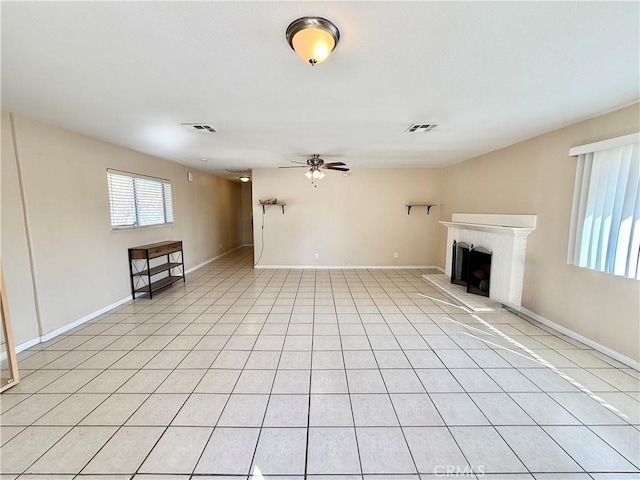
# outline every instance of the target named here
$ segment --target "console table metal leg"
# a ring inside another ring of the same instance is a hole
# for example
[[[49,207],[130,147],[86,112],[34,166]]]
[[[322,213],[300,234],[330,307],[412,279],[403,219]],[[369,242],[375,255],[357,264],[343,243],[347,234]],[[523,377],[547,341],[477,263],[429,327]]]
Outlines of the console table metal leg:
[[[152,280],[150,279],[152,278],[151,271],[149,255],[148,250],[146,253],[146,265],[148,276],[148,286],[150,299],[154,298],[153,297],[153,294],[151,284]]]
[[[131,290],[132,300],[135,300],[135,286],[133,274],[132,261],[130,253],[129,255],[129,269],[130,273],[129,278],[130,276]]]

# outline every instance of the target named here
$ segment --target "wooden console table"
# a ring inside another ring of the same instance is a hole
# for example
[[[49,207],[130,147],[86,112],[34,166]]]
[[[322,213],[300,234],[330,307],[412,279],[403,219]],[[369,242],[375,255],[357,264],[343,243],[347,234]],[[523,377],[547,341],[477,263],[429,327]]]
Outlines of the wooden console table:
[[[149,298],[153,298],[153,293],[180,280],[185,282],[184,263],[182,241],[166,241],[157,243],[128,248],[131,289],[132,298],[136,299],[136,293],[149,293]],[[166,256],[166,261],[152,267],[149,260]],[[166,272],[166,276],[152,281],[153,277]]]

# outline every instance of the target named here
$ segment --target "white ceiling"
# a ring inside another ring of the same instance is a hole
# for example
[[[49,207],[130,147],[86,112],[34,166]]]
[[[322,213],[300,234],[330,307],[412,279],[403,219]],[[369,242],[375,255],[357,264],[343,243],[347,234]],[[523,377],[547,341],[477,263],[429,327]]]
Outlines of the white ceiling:
[[[110,142],[216,173],[226,168],[276,167],[317,152],[347,162],[350,167],[437,166],[458,162],[638,100],[640,60],[639,2],[237,2],[2,2],[2,108],[24,114]],[[340,29],[342,39],[330,59],[315,68],[303,63],[286,44],[285,29],[292,20],[309,14],[329,17]],[[212,123],[220,132],[215,134],[191,133],[179,125],[182,121]],[[409,134],[404,132],[411,123],[441,123],[431,134]]]

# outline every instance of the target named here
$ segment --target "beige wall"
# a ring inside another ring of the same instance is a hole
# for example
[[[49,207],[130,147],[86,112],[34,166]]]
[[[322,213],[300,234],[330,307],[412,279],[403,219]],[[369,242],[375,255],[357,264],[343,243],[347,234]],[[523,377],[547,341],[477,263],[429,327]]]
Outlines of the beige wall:
[[[327,172],[326,177],[318,182],[316,188],[305,178],[303,169],[258,169],[253,171],[253,203],[257,204],[260,199],[275,197],[287,204],[284,216],[279,207],[269,207],[264,216],[264,250],[259,265],[370,266],[416,266],[435,265],[438,259],[437,240],[439,209],[435,207],[427,217],[424,208],[414,208],[409,216],[404,205],[410,202],[439,202],[441,169],[354,169],[347,178],[339,172]],[[254,246],[256,260],[261,254],[261,227],[263,220],[262,209],[254,204]],[[393,252],[398,252],[399,258],[393,259]],[[316,252],[320,255],[318,260],[313,259]]]
[[[538,228],[529,238],[523,298],[523,307],[634,359],[640,359],[640,290],[638,282],[566,265],[567,240],[576,160],[566,155],[571,147],[640,130],[638,105],[591,119],[444,169],[355,169],[348,178],[330,171],[315,189],[300,170],[256,169],[252,175],[253,202],[274,196],[289,204],[283,216],[278,207],[270,207],[264,216],[264,250],[261,265],[367,266],[444,265],[446,231],[436,221],[449,220],[453,212],[538,214]],[[16,129],[33,253],[35,280],[44,335],[129,295],[126,249],[130,246],[172,238],[184,240],[187,269],[245,242],[246,219],[242,218],[243,205],[247,207],[247,195],[239,184],[194,170],[194,182],[187,183],[185,166],[148,156],[19,116]],[[2,113],[2,230],[1,249],[17,344],[38,336],[38,330],[25,224],[7,114]],[[175,226],[114,232],[110,231],[106,176],[107,167],[171,179],[174,193]],[[261,253],[262,209],[253,206],[255,258]],[[409,201],[443,203],[426,217],[423,209],[415,209],[408,217],[404,205]]]
[[[252,196],[252,187],[250,183],[241,183],[242,205],[242,245],[253,245],[253,234],[252,219],[253,215]]]
[[[117,301],[130,294],[128,274],[127,247],[170,239],[184,241],[186,269],[191,268],[241,244],[241,194],[239,184],[208,174],[193,170],[193,182],[187,182],[187,167],[136,152],[17,115],[15,121],[18,156],[22,172],[27,221],[30,229],[33,252],[33,266],[42,331],[45,335]],[[34,338],[38,330],[34,326],[33,293],[30,287],[25,226],[23,221],[7,114],[2,115],[2,252],[10,304],[18,344]],[[170,226],[111,232],[106,174],[107,167],[172,180],[175,225]]]
[[[452,213],[505,213],[537,215],[537,229],[529,236],[526,259],[523,298],[524,307],[558,324],[636,360],[640,360],[640,285],[638,281],[595,272],[568,265],[566,261],[576,159],[567,155],[570,147],[640,131],[640,107],[636,105],[560,129],[444,169],[443,174],[443,197],[442,220],[450,220]],[[439,265],[444,265],[446,232],[442,227],[440,233]]]

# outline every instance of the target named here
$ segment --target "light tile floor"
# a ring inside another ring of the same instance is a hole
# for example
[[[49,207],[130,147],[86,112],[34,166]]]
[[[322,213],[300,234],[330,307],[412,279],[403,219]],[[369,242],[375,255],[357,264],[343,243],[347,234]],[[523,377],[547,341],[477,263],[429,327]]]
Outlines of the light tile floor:
[[[449,471],[451,477],[513,480],[632,479],[640,478],[640,374],[632,369],[573,340],[506,311],[469,315],[422,278],[420,270],[253,270],[251,249],[241,249],[189,275],[186,285],[177,284],[151,299],[141,298],[19,355],[23,381],[0,396],[2,419],[0,456],[2,479],[154,480],[274,478],[328,480],[437,479]]]

